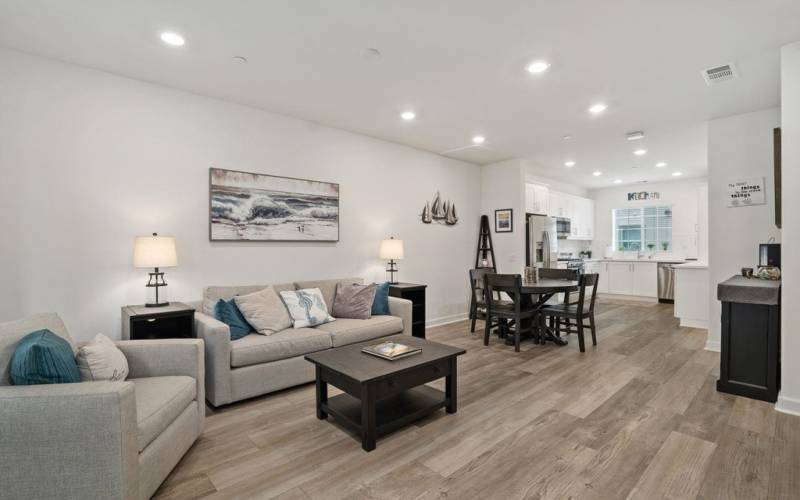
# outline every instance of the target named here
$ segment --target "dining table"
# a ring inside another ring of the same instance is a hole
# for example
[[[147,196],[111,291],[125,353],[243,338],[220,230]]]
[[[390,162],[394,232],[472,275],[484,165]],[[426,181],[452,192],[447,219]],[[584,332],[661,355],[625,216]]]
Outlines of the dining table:
[[[533,309],[540,311],[553,296],[559,293],[569,293],[578,291],[578,281],[560,279],[542,278],[534,281],[523,278],[521,288],[521,293],[520,297],[522,309]],[[560,346],[567,345],[567,340],[560,336],[551,328],[546,325],[543,315],[539,314],[532,317],[522,319],[522,325],[519,325],[523,330],[529,327],[532,321],[538,321],[537,329],[540,333],[539,338],[541,342],[550,341]]]

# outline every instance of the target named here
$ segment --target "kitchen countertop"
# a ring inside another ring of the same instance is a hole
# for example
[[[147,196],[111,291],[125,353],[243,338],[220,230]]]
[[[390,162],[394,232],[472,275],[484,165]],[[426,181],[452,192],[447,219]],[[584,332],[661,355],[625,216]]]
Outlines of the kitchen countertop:
[[[645,258],[640,259],[632,258],[593,258],[589,259],[584,259],[585,262],[646,262],[659,263],[682,264],[686,263],[687,261],[682,259],[656,258],[651,259]]]
[[[708,269],[708,263],[704,262],[696,262],[690,261],[682,264],[676,265],[675,269],[683,270],[694,269]]]

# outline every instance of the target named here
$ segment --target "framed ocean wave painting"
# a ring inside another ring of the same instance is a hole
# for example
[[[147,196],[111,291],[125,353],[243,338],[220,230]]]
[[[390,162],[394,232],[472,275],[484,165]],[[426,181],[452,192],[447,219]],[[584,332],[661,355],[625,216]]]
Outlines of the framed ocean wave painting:
[[[306,241],[337,242],[339,238],[339,184],[214,168],[210,168],[210,199],[209,236],[211,241]]]

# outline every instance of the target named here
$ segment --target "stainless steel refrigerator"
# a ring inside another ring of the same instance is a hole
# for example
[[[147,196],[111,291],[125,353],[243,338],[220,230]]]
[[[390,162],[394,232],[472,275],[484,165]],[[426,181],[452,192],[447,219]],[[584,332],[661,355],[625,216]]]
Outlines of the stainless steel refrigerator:
[[[551,268],[557,267],[557,223],[555,217],[528,214],[526,224],[527,231],[526,238],[526,266],[532,266],[536,265],[540,267]]]

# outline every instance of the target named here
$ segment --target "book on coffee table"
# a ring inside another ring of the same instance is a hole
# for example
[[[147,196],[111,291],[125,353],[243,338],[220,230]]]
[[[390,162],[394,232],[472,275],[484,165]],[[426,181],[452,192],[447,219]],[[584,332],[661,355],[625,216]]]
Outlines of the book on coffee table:
[[[402,344],[390,341],[362,348],[362,352],[388,360],[393,360],[402,358],[421,353],[421,349],[417,347],[412,347]]]

